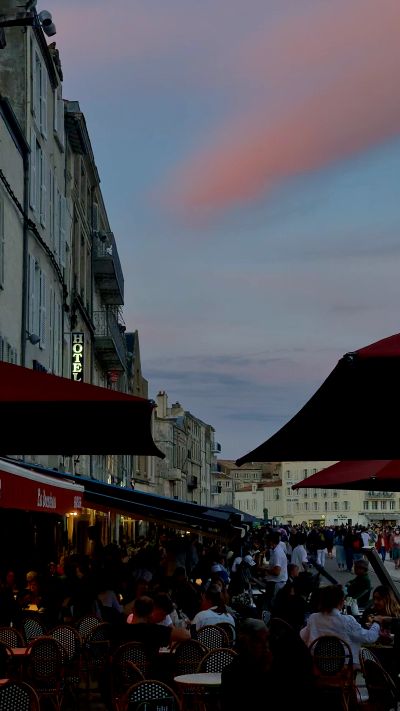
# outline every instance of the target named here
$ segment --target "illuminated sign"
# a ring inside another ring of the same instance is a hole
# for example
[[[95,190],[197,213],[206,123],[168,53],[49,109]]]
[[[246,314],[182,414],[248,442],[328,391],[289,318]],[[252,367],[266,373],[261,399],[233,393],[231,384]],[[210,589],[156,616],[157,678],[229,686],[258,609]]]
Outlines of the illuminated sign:
[[[84,376],[84,333],[72,333],[72,356],[71,369],[72,379],[78,382],[83,382]]]

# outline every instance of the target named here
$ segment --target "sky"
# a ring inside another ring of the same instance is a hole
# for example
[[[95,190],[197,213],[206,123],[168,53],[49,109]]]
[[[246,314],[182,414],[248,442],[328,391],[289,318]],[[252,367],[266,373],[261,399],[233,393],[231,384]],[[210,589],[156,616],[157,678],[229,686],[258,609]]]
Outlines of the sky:
[[[64,98],[79,101],[88,126],[110,223],[115,235],[125,277],[124,319],[128,330],[139,330],[143,374],[149,381],[149,397],[165,389],[171,405],[178,400],[185,409],[214,427],[225,459],[236,459],[254,448],[284,425],[320,386],[342,355],[400,331],[400,94],[398,90],[400,0],[148,0],[47,0],[36,7],[52,11],[64,75]]]

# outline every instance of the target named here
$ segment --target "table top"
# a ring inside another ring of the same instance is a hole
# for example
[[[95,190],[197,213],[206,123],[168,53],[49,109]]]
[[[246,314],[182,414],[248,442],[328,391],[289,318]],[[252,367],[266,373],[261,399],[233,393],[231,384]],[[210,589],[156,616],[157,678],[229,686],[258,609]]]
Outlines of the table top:
[[[14,656],[20,656],[25,655],[26,651],[29,648],[25,647],[13,647],[11,648]]]
[[[192,685],[207,686],[221,686],[221,673],[204,672],[206,673],[199,673],[187,674],[181,675],[174,677],[174,681],[178,684]]]

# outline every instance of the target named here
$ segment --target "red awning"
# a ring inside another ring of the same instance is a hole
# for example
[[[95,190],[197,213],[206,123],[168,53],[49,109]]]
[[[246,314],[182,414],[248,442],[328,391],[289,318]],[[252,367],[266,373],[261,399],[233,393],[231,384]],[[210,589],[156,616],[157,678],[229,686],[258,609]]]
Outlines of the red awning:
[[[344,489],[366,491],[383,491],[387,492],[400,491],[400,460],[358,460],[354,461],[341,461],[318,472],[292,486],[292,489],[309,488]]]
[[[4,461],[0,459],[0,507],[3,508],[62,514],[81,511],[83,501],[84,487],[71,482],[64,482]]]
[[[400,439],[397,418],[393,413],[400,399],[400,334],[396,334],[358,350],[345,354],[317,391],[290,421],[262,444],[237,460],[238,467],[247,462],[296,461],[373,460],[400,457]]]
[[[121,454],[165,456],[156,446],[152,437],[151,427],[152,413],[155,406],[152,401],[105,388],[99,387],[36,371],[0,361],[0,454]]]

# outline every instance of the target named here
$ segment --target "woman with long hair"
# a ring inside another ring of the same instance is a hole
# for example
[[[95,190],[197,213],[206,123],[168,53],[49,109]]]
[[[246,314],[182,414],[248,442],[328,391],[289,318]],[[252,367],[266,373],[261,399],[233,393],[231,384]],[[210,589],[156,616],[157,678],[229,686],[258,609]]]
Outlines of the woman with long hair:
[[[380,625],[374,621],[369,629],[363,628],[359,622],[351,615],[342,614],[345,599],[343,587],[339,585],[330,585],[320,589],[319,604],[319,611],[310,615],[304,628],[300,632],[300,636],[309,647],[317,637],[325,635],[332,635],[340,638],[349,644],[352,652],[354,667],[358,668],[359,652],[362,643],[375,643],[380,635]]]

